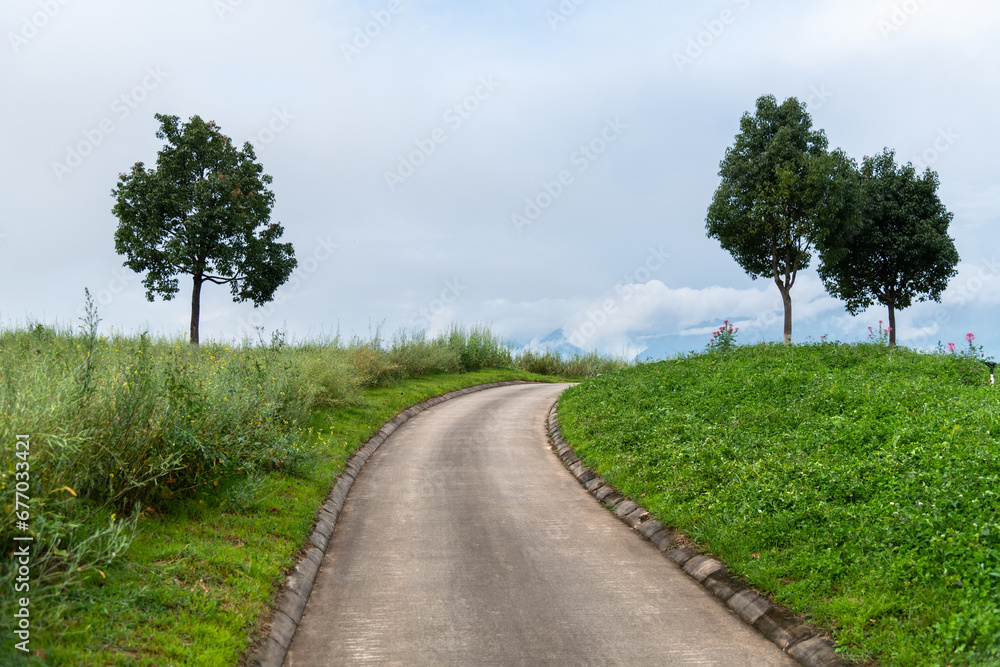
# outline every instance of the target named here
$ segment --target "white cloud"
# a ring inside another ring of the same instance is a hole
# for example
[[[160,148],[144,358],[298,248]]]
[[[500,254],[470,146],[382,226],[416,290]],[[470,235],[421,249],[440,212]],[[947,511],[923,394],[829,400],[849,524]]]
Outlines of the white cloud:
[[[657,279],[643,284],[621,284],[611,293],[576,308],[561,324],[569,341],[579,347],[613,353],[624,348],[645,348],[640,341],[651,331],[659,335],[701,337],[714,331],[726,320],[743,329],[745,337],[783,323],[783,309],[777,289],[773,285],[756,288],[737,288],[714,286],[704,288],[670,287]],[[842,304],[826,294],[819,279],[803,273],[792,290],[793,312],[793,332],[796,325],[804,325],[843,308]]]
[[[1000,259],[995,253],[988,257],[983,255],[976,259],[961,262],[958,267],[958,273],[950,282],[948,287],[942,297],[942,304],[949,307],[973,306],[982,308],[986,308],[1000,304]]]
[[[0,170],[5,215],[0,223],[0,283],[28,287],[4,290],[3,316],[74,320],[84,284],[101,291],[122,261],[114,252],[110,191],[118,174],[139,159],[151,162],[160,146],[154,112],[212,118],[237,140],[259,133],[279,108],[295,117],[257,152],[278,196],[274,213],[303,260],[327,236],[342,247],[293,294],[262,319],[269,330],[286,324],[300,334],[335,328],[365,336],[372,321],[400,327],[440,295],[443,280],[460,280],[469,290],[427,319],[428,327],[445,328],[447,318],[492,324],[500,334],[528,341],[560,328],[575,332],[611,298],[618,305],[588,339],[611,352],[657,344],[662,335],[695,342],[724,319],[734,320],[747,338],[780,338],[781,306],[773,284],[748,282],[729,257],[703,235],[705,210],[718,181],[718,164],[738,129],[740,117],[761,93],[807,98],[823,86],[831,94],[814,108],[814,122],[856,157],[893,145],[905,159],[925,149],[940,129],[952,126],[963,138],[936,163],[964,264],[941,310],[912,308],[914,329],[935,312],[951,312],[951,326],[993,329],[994,284],[975,289],[982,249],[997,247],[995,156],[1000,147],[994,116],[1000,72],[995,36],[1000,10],[988,2],[929,0],[887,40],[878,31],[878,21],[909,0],[827,0],[807,4],[724,2],[716,6],[655,2],[585,3],[554,31],[544,15],[559,2],[462,3],[451,0],[430,5],[410,2],[349,62],[341,46],[388,1],[335,3],[295,0],[280,4],[238,2],[221,18],[205,0],[180,0],[168,6],[115,0],[91,8],[69,2],[20,50],[0,44],[0,83],[17,93],[0,111],[4,139]],[[509,218],[616,115],[630,127],[524,234],[515,233]],[[177,301],[145,303],[139,279],[129,282],[106,307],[106,322],[125,329],[185,330],[189,280],[182,279]],[[860,329],[807,273],[793,291],[795,338]],[[254,311],[217,290],[205,296],[204,335],[231,335]],[[385,187],[384,172],[439,126],[448,138],[395,194]],[[748,5],[692,66],[679,73],[672,56],[725,8]],[[109,115],[116,127],[62,183],[54,177],[51,164]],[[456,129],[442,115],[474,91],[481,76],[493,76],[503,85]],[[149,66],[170,74],[123,119],[110,106],[141,83]],[[38,0],[9,0],[0,12],[4,38],[38,10]],[[662,244],[671,258],[648,276],[637,274],[648,248]]]

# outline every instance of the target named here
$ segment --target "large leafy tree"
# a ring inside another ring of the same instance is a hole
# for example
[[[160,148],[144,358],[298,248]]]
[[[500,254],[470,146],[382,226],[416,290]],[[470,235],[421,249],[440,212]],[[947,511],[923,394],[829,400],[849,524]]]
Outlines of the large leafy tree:
[[[814,249],[824,256],[843,247],[843,241],[857,226],[858,198],[858,178],[855,163],[840,151],[828,151],[828,142],[823,130],[813,130],[810,115],[795,97],[779,105],[774,96],[766,95],[757,99],[755,115],[744,113],[740,123],[740,132],[720,163],[721,183],[708,210],[706,227],[708,236],[717,239],[751,278],[772,278],[781,294],[784,310],[784,343],[791,343],[792,309],[791,292],[799,271],[808,266]]]
[[[115,234],[115,250],[126,257],[125,266],[137,272],[147,272],[143,282],[148,300],[153,301],[155,293],[170,301],[178,291],[178,274],[190,275],[193,280],[190,343],[198,345],[201,289],[204,283],[229,284],[235,302],[251,300],[257,307],[272,300],[276,289],[287,280],[297,264],[291,244],[278,242],[284,231],[281,225],[268,222],[275,196],[267,187],[272,181],[257,161],[250,142],[238,150],[214,122],[195,116],[182,125],[176,116],[155,115],[161,126],[156,135],[167,143],[158,153],[156,167],[147,170],[140,161],[129,172],[121,175],[113,192],[116,202],[112,210],[120,222]]]
[[[954,214],[947,211],[937,195],[939,184],[938,175],[929,169],[919,176],[911,164],[897,165],[894,151],[885,148],[881,154],[864,158],[861,167],[862,228],[847,240],[837,259],[820,267],[820,274],[830,294],[846,301],[848,311],[855,315],[877,303],[888,308],[890,345],[896,345],[896,311],[909,307],[913,301],[939,300],[955,272],[960,257],[947,231]]]

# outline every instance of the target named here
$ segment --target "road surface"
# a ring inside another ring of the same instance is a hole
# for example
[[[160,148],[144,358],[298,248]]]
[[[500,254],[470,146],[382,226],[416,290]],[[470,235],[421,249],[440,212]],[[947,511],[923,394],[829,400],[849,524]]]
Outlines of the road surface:
[[[405,422],[370,458],[355,481],[340,516],[302,620],[285,660],[288,667],[361,664],[429,665],[794,665],[790,657],[749,627],[662,554],[603,507],[579,485],[547,445],[544,416],[567,385],[519,385],[478,392],[440,404]]]

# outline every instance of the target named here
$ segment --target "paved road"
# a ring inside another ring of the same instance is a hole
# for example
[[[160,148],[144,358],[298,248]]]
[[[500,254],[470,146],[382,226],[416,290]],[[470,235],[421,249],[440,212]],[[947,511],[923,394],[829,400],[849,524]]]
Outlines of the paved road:
[[[483,391],[443,403],[414,417],[396,431],[365,465],[347,499],[286,662],[289,667],[355,664],[440,665],[794,665],[785,654],[742,622],[652,546],[598,504],[563,467],[546,443],[545,415],[566,385],[521,385]]]

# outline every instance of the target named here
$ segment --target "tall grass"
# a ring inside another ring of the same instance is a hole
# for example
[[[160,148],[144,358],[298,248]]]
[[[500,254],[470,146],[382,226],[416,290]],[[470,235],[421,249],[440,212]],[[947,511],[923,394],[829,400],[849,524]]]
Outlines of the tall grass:
[[[77,331],[37,325],[0,332],[0,518],[0,539],[7,545],[18,531],[15,524],[16,435],[30,434],[30,532],[34,537],[32,580],[37,591],[32,603],[40,603],[45,595],[57,600],[65,587],[102,574],[99,569],[126,550],[141,512],[168,512],[178,501],[202,498],[239,503],[248,486],[274,470],[295,475],[312,457],[304,427],[313,408],[352,404],[362,390],[429,375],[492,369],[525,369],[571,377],[595,374],[622,364],[593,356],[564,360],[557,355],[516,354],[486,327],[458,328],[434,338],[400,333],[387,342],[377,333],[370,339],[288,342],[282,333],[262,344],[209,342],[194,348],[182,339],[98,334],[99,317],[88,297],[88,311]],[[0,587],[10,591],[15,574],[11,559],[0,560]],[[2,596],[0,615],[9,620],[11,596]]]

